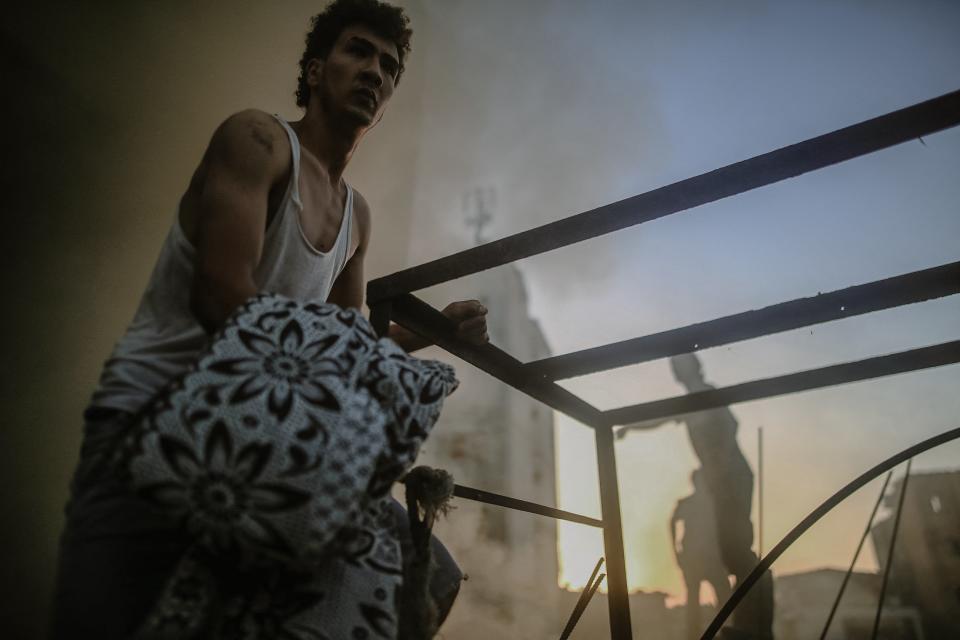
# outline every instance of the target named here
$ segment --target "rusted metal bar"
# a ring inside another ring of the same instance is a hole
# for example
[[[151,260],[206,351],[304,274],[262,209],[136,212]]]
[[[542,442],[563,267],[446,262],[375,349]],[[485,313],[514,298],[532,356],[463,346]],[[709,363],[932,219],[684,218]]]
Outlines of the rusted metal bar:
[[[599,410],[556,384],[526,375],[522,370],[522,363],[492,344],[477,346],[466,343],[456,338],[454,324],[440,312],[411,294],[405,294],[392,300],[393,319],[399,324],[427,339],[469,363],[538,400],[584,424],[592,427],[599,423],[602,416]]]
[[[726,406],[731,404],[881,377],[960,362],[960,340],[881,356],[770,378],[609,410],[604,412],[604,420],[611,424],[623,425]]]
[[[558,380],[709,348],[772,334],[960,293],[960,262],[947,264],[810,297],[802,298],[697,324],[532,362],[524,365],[524,372],[551,380]]]
[[[803,174],[940,131],[960,124],[960,90],[697,176],[455,254],[413,267],[370,282],[368,286],[368,302],[377,302],[603,235]]]
[[[898,535],[905,496],[907,491],[912,463],[912,458],[907,461],[906,471],[903,479],[889,545],[875,617],[871,636],[871,640],[876,640],[878,636],[886,594],[893,563],[895,546]]]
[[[498,494],[460,485],[454,485],[454,496],[467,499],[558,519],[601,528],[605,525],[603,521],[590,517]]]
[[[899,464],[935,447],[960,438],[960,428],[955,428],[920,442],[890,457],[859,476],[846,485],[821,504],[789,532],[757,565],[737,587],[701,636],[700,640],[712,640],[748,592],[780,556],[805,532],[840,503],[869,482]]]

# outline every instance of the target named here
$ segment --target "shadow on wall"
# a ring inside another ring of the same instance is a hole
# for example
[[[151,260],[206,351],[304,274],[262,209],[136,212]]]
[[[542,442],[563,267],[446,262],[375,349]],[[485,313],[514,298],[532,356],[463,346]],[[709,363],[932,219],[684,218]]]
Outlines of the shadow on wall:
[[[65,81],[61,69],[46,65],[5,33],[0,40],[4,78],[11,98],[3,101],[6,143],[14,159],[3,170],[4,218],[10,226],[4,235],[2,278],[8,308],[3,317],[4,357],[0,387],[4,415],[3,486],[10,488],[4,499],[8,555],[2,563],[7,575],[3,626],[12,637],[38,637],[44,628],[62,507],[69,473],[79,442],[80,412],[89,372],[81,357],[90,350],[82,333],[95,313],[79,318],[75,312],[98,301],[95,275],[110,239],[104,229],[109,223],[107,210],[97,206],[97,195],[109,187],[100,169],[111,155],[111,133],[116,131],[116,121]]]

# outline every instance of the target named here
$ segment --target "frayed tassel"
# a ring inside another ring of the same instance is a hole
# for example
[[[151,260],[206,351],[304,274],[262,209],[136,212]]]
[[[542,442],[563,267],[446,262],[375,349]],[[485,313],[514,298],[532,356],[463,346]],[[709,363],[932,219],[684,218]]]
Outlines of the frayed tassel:
[[[414,553],[412,561],[405,566],[404,585],[401,591],[401,600],[398,604],[399,618],[399,629],[398,640],[431,640],[437,632],[439,612],[430,594],[429,582],[433,567],[433,560],[430,546],[431,532],[437,517],[446,515],[452,507],[450,501],[453,496],[454,482],[452,475],[444,470],[421,466],[413,469],[402,480],[406,490],[406,502]]]

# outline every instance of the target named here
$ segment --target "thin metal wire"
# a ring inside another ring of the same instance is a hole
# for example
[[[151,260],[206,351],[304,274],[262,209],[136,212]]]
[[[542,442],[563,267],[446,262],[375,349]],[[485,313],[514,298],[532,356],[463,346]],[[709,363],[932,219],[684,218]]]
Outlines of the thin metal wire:
[[[908,484],[912,462],[912,457],[907,463],[907,467],[903,480],[889,546],[875,617],[873,628],[871,636],[871,640],[876,640],[879,630],[880,624],[889,578],[891,572],[896,541],[900,524],[903,506]]]
[[[887,475],[877,499],[868,519],[865,529],[860,539],[848,569],[841,584],[840,588],[834,601],[820,636],[820,640],[825,640],[833,619],[851,576],[853,572],[863,546],[871,530],[875,516],[881,504],[894,471],[890,471]]]
[[[575,627],[604,576],[602,573],[598,579],[597,575],[604,561],[602,556],[598,561],[585,586],[581,593],[568,621],[561,635],[560,640],[567,640]]]

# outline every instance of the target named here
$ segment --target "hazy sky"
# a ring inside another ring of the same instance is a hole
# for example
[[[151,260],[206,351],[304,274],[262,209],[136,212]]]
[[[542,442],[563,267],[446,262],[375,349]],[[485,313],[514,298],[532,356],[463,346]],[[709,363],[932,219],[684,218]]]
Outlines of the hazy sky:
[[[492,238],[507,235],[846,126],[960,88],[960,4],[929,2],[701,2],[651,3],[504,2],[427,4],[429,28],[413,262],[438,257],[469,246],[461,200],[466,186],[493,186],[499,194]],[[520,263],[530,286],[532,307],[556,353],[563,353],[949,262],[960,258],[959,131],[955,130]],[[757,426],[766,429],[766,549],[822,500],[857,473],[905,446],[956,424],[960,367],[952,367],[736,406],[742,449],[755,462]],[[956,339],[960,300],[946,299],[703,352],[707,380],[721,385]],[[631,587],[681,592],[681,582],[670,555],[667,522],[675,501],[690,491],[687,478],[696,464],[681,428],[629,437],[617,447]],[[776,567],[780,573],[847,563],[878,489],[871,485],[805,537]],[[662,361],[563,383],[602,409],[683,393]],[[592,435],[562,416],[558,424],[559,503],[565,509],[598,514]],[[598,532],[566,524],[560,529],[564,579],[582,583],[601,551]],[[922,457],[914,470],[958,466],[960,449],[952,446]]]

